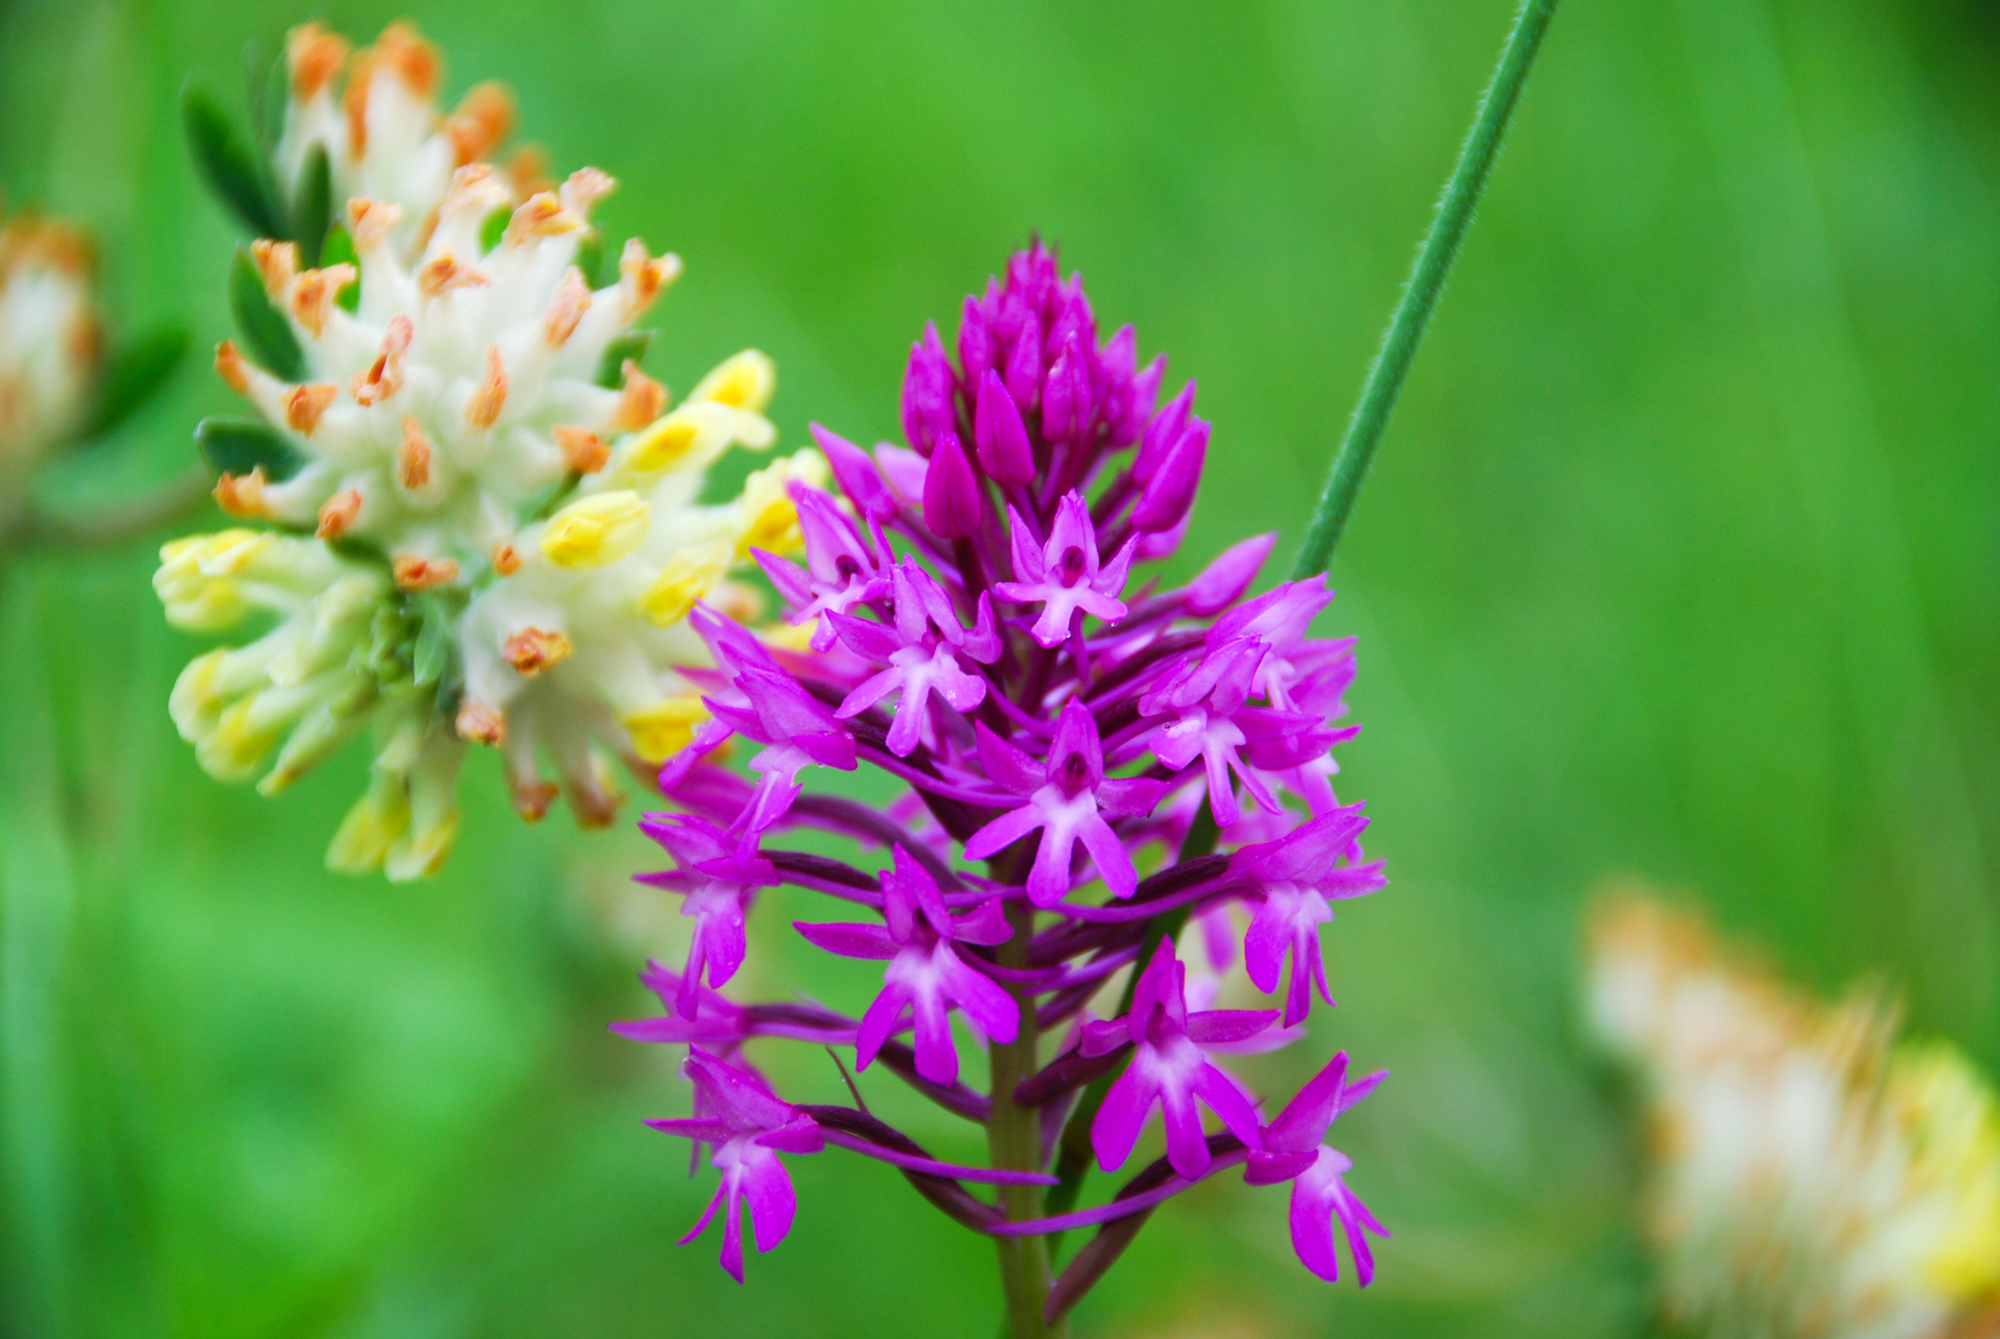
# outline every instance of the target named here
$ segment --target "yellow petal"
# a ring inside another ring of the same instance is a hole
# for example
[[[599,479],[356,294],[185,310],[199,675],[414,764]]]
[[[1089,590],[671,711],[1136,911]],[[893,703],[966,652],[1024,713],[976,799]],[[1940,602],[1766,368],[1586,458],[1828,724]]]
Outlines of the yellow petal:
[[[710,401],[759,414],[768,404],[775,390],[775,367],[767,355],[750,348],[732,357],[706,375],[687,398],[692,401]]]
[[[690,744],[695,728],[711,715],[699,696],[691,694],[664,699],[659,703],[629,714],[623,720],[637,754],[646,764],[659,765]]]
[[[556,565],[574,570],[601,567],[631,554],[646,535],[650,508],[634,491],[621,490],[590,495],[570,504],[552,518],[540,542],[543,553]]]
[[[697,601],[707,595],[726,574],[735,557],[735,547],[727,540],[719,540],[703,545],[691,546],[676,553],[640,600],[640,611],[656,626],[667,626],[685,617]]]

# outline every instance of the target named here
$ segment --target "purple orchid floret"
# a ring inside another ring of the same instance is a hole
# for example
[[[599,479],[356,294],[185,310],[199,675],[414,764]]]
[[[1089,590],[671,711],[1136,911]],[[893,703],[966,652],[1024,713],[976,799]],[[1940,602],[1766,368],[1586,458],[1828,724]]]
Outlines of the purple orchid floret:
[[[1293,1182],[1289,1215],[1292,1240],[1301,1262],[1316,1275],[1332,1283],[1340,1276],[1331,1224],[1337,1219],[1349,1245],[1360,1287],[1372,1282],[1374,1263],[1364,1230],[1386,1239],[1390,1234],[1344,1183],[1343,1176],[1354,1166],[1347,1156],[1322,1142],[1336,1117],[1368,1096],[1387,1075],[1384,1070],[1347,1085],[1348,1056],[1342,1051],[1291,1100],[1275,1121],[1264,1127],[1248,1158],[1244,1179],[1251,1185]]]
[[[966,840],[966,857],[982,860],[1039,831],[1037,852],[1026,883],[1028,898],[1038,907],[1052,907],[1070,892],[1075,848],[1079,844],[1089,853],[1107,887],[1118,897],[1130,897],[1137,888],[1137,873],[1129,854],[1110,825],[1109,817],[1150,811],[1166,786],[1158,780],[1107,778],[1097,723],[1091,713],[1072,699],[1058,719],[1046,761],[1040,761],[988,729],[983,722],[976,725],[979,755],[991,780],[1027,801],[994,819]]]
[[[1095,532],[1083,494],[1073,490],[1063,497],[1046,544],[1034,544],[1030,525],[1010,506],[1009,515],[1013,567],[1020,580],[996,583],[995,593],[1021,604],[1041,603],[1042,611],[1029,633],[1043,648],[1055,648],[1070,639],[1085,614],[1111,625],[1124,617],[1128,609],[1121,599],[1137,542],[1136,537],[1127,541],[1108,565],[1101,567]]]
[[[683,1071],[696,1090],[702,1116],[686,1119],[648,1119],[653,1128],[710,1145],[710,1162],[722,1175],[717,1191],[695,1224],[676,1244],[687,1244],[702,1234],[720,1206],[726,1209],[721,1265],[739,1284],[743,1281],[742,1208],[748,1202],[757,1250],[765,1253],[779,1245],[789,1232],[796,1210],[795,1192],[778,1154],[811,1154],[823,1150],[826,1141],[816,1121],[776,1097],[756,1074],[727,1064],[698,1047],[691,1047]]]
[[[900,845],[893,848],[893,868],[881,876],[885,925],[795,923],[795,928],[813,945],[840,956],[888,961],[883,988],[863,1017],[857,1040],[857,1070],[868,1068],[889,1036],[902,1028],[905,1009],[914,1013],[916,1068],[924,1079],[947,1085],[957,1081],[959,1062],[950,1029],[948,1010],[957,1006],[978,1034],[1003,1045],[1016,1039],[1019,1007],[1005,990],[966,961],[959,946],[1003,944],[1011,935],[1000,899],[989,899],[962,916],[951,916],[933,875]]]
[[[667,1014],[615,1025],[632,1040],[694,1047],[695,1116],[673,1128],[706,1142],[726,1184],[703,1221],[725,1206],[725,1266],[741,1273],[740,1205],[749,1205],[758,1246],[774,1243],[793,1210],[778,1154],[833,1142],[898,1167],[933,1205],[975,1232],[1027,1239],[1073,1227],[1101,1228],[1047,1293],[1051,1321],[1087,1290],[1151,1210],[1204,1177],[1248,1162],[1252,1181],[1292,1181],[1294,1238],[1309,1269],[1331,1279],[1336,1219],[1366,1282],[1374,1220],[1345,1187],[1346,1157],[1319,1144],[1328,1122],[1375,1083],[1316,1078],[1272,1125],[1227,1063],[1299,1039],[1316,992],[1332,1004],[1320,938],[1336,904],[1385,886],[1359,842],[1367,822],[1334,792],[1355,665],[1353,641],[1313,635],[1333,596],[1321,576],[1253,592],[1277,536],[1243,538],[1176,586],[1143,567],[1173,558],[1191,532],[1214,429],[1195,413],[1195,384],[1166,387],[1164,357],[1143,362],[1130,326],[1104,337],[1081,284],[1036,243],[966,303],[954,345],[929,326],[912,349],[901,391],[902,442],[865,449],[815,424],[839,495],[793,483],[804,564],[755,555],[810,649],[755,634],[701,605],[688,618],[714,663],[687,671],[710,715],[660,774],[663,792],[687,813],[646,819],[676,868],[642,879],[681,894],[697,926],[685,970],[648,972]],[[757,937],[745,927],[761,889],[777,884],[843,903],[845,914],[792,922],[814,949],[882,966],[856,982],[873,997],[858,1019],[804,1001],[741,1005],[720,993]],[[957,1116],[987,1126],[990,1169],[939,1162],[868,1111],[861,1089],[887,1072]],[[852,1051],[854,1106],[789,1105],[758,1075],[751,1058],[783,1041]],[[1159,1110],[1165,1153],[1096,1207],[1073,1208],[1090,1168],[1121,1169],[1149,1134]],[[1173,942],[1192,917],[1215,969],[1190,983]],[[961,1033],[985,1048],[983,1091],[961,1074]],[[1207,1007],[1253,990],[1280,997],[1270,1009]],[[815,768],[864,772],[877,785],[851,788]],[[721,746],[739,736],[758,750],[725,766]],[[998,1184],[997,1204],[965,1186]]]
[[[835,633],[826,613],[847,614],[858,604],[887,595],[892,557],[879,532],[871,525],[867,536],[821,491],[794,485],[793,496],[802,533],[811,537],[807,545],[808,567],[804,572],[788,561],[754,548],[750,551],[783,599],[795,610],[790,619],[794,625],[817,624],[811,645],[820,652],[832,649]]]
[[[735,842],[705,819],[690,815],[649,815],[639,823],[642,830],[665,848],[676,863],[675,871],[637,876],[639,881],[683,893],[682,915],[696,919],[677,1005],[684,1017],[695,1017],[698,1009],[698,985],[705,969],[710,987],[723,986],[741,966],[746,952],[745,921],[757,888],[778,884],[777,870],[761,858],[744,856]]]
[[[1080,1049],[1085,1056],[1103,1054],[1128,1043],[1134,1047],[1130,1064],[1108,1092],[1092,1126],[1091,1139],[1101,1168],[1114,1172],[1127,1161],[1154,1104],[1161,1106],[1169,1160],[1176,1173],[1191,1182],[1206,1174],[1211,1160],[1196,1103],[1211,1109],[1229,1131],[1249,1145],[1257,1141],[1259,1128],[1255,1105],[1233,1079],[1206,1059],[1203,1044],[1243,1042],[1276,1022],[1276,1011],[1218,1010],[1189,1013],[1185,1002],[1185,971],[1170,940],[1164,940],[1138,982],[1130,1009],[1123,1019],[1086,1026]]]
[[[1387,886],[1380,863],[1351,864],[1360,834],[1368,824],[1357,804],[1311,820],[1279,840],[1242,848],[1232,860],[1231,871],[1254,881],[1263,895],[1244,940],[1245,967],[1252,981],[1265,993],[1275,992],[1286,953],[1292,956],[1292,969],[1283,1022],[1288,1026],[1302,1021],[1309,1011],[1314,987],[1329,1006],[1334,1004],[1327,981],[1317,927],[1334,919],[1331,902],[1364,896]]]

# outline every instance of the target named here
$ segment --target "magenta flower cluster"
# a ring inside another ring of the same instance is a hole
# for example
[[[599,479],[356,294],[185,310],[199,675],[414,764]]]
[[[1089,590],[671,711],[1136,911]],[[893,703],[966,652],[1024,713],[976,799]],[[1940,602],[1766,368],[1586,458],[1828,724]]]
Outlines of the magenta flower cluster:
[[[1335,1222],[1365,1286],[1374,1269],[1365,1233],[1387,1234],[1344,1184],[1349,1159],[1323,1143],[1329,1125],[1382,1078],[1349,1081],[1343,1053],[1268,1119],[1265,1101],[1220,1061],[1297,1038],[1317,996],[1332,1004],[1318,936],[1335,903],[1384,886],[1358,843],[1367,820],[1334,796],[1332,749],[1357,729],[1337,724],[1354,667],[1351,641],[1312,638],[1308,626],[1332,598],[1322,575],[1247,597],[1275,535],[1230,547],[1183,587],[1162,589],[1133,570],[1173,555],[1186,532],[1211,439],[1189,385],[1160,405],[1164,358],[1140,368],[1130,326],[1102,341],[1079,279],[1060,280],[1053,254],[1036,244],[964,306],[953,363],[933,324],[912,350],[901,399],[906,445],[865,450],[815,426],[841,497],[794,484],[806,565],[756,554],[812,649],[786,650],[704,608],[691,615],[715,662],[697,675],[712,717],[660,776],[677,813],[645,820],[675,868],[643,879],[682,894],[696,928],[684,970],[647,972],[666,1013],[615,1029],[637,1040],[688,1044],[694,1115],[653,1124],[705,1146],[722,1182],[691,1238],[724,1210],[723,1267],[742,1279],[741,1208],[748,1204],[758,1250],[776,1246],[794,1218],[793,1192],[780,1158],[838,1145],[896,1165],[930,1201],[973,1230],[1016,1241],[1094,1225],[1100,1232],[1046,1288],[1046,1315],[1058,1317],[1102,1274],[1152,1208],[1218,1170],[1243,1164],[1250,1185],[1291,1184],[1291,1236],[1306,1268],[1336,1279]],[[758,1036],[852,1049],[857,1070],[882,1065],[951,1112],[988,1126],[994,1168],[946,1164],[857,1106],[794,1106],[776,1095],[742,1049]],[[807,1003],[740,1005],[720,993],[744,962],[747,920],[760,890],[786,883],[849,905],[851,918],[796,926],[826,953],[881,964],[881,990],[858,1020]],[[1235,955],[1232,905],[1250,914],[1241,949],[1248,977],[1280,1007],[1242,1010],[1196,1008],[1174,940],[1192,915],[1221,960]],[[1167,1152],[1100,1207],[1058,1213],[1077,1193],[1079,1149],[1108,1173],[1123,1168],[1158,1111]],[[881,809],[806,784],[810,770],[864,767],[895,777],[904,796]],[[993,1082],[985,1093],[963,1082],[952,1016],[988,1050]],[[877,858],[853,864],[783,844],[807,828],[847,838]],[[756,747],[746,778],[720,761],[732,737]],[[1130,983],[1114,1012],[1107,983],[1128,967]],[[998,1205],[973,1194],[967,1182],[1002,1186]]]

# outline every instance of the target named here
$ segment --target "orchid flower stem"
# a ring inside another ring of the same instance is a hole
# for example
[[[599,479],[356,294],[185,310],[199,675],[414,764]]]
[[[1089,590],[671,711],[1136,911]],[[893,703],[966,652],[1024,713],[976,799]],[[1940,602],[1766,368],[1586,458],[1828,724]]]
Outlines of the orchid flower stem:
[[[1018,1105],[1012,1098],[1018,1084],[1037,1070],[1038,1036],[1033,992],[1023,987],[1011,987],[1020,1007],[1020,1029],[1013,1043],[991,1045],[991,1114],[988,1127],[990,1163],[996,1169],[1041,1171],[1039,1110]],[[1052,1283],[1047,1240],[1040,1236],[996,1240],[1008,1316],[1008,1334],[1014,1339],[1044,1339],[1063,1332],[1063,1326],[1051,1331],[1043,1316]],[[1001,966],[1026,969],[1033,932],[1034,909],[1023,899],[1010,904],[1007,912],[1014,936],[996,952]],[[998,1202],[1007,1219],[1024,1222],[1041,1216],[1041,1189],[1035,1185],[998,1186]]]
[[[1523,85],[1558,0],[1525,0],[1450,178],[1407,285],[1365,383],[1294,568],[1292,578],[1298,581],[1327,570],[1379,441],[1469,224]]]

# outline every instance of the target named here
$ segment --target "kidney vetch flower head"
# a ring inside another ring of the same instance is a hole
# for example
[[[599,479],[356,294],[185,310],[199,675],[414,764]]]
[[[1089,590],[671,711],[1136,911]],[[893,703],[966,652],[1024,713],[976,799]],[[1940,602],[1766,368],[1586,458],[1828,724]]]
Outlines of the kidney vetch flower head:
[[[700,503],[706,467],[730,446],[769,449],[776,434],[762,414],[776,380],[768,358],[747,350],[714,369],[677,405],[638,365],[648,333],[633,326],[681,270],[634,239],[605,276],[591,208],[615,183],[593,168],[531,193],[477,155],[505,135],[505,97],[489,88],[449,117],[435,108],[436,54],[399,24],[352,58],[339,38],[311,26],[294,31],[286,53],[288,101],[267,179],[267,206],[297,240],[263,237],[238,253],[230,285],[240,336],[217,349],[216,370],[255,410],[254,418],[205,421],[196,435],[219,476],[214,497],[241,525],[167,545],[155,585],[175,626],[219,633],[258,615],[270,628],[248,644],[211,651],[189,664],[172,693],[173,718],[210,774],[281,791],[364,725],[374,736],[373,782],[334,837],[329,864],[408,878],[435,870],[452,845],[457,775],[467,740],[500,749],[517,810],[534,820],[563,792],[585,825],[609,823],[619,799],[609,760],[654,767],[678,750],[708,712],[676,668],[708,659],[685,619],[700,598],[749,618],[755,595],[727,579],[757,547],[796,550],[800,532],[787,484],[825,478],[819,454],[803,451],[753,475],[736,500]],[[314,182],[347,195],[315,238]]]
[[[1367,820],[1333,793],[1331,749],[1356,731],[1342,723],[1354,643],[1312,637],[1309,626],[1332,598],[1322,575],[1248,595],[1275,536],[1239,542],[1183,586],[1165,588],[1138,570],[1175,552],[1186,532],[1211,437],[1189,384],[1162,402],[1163,358],[1141,366],[1130,326],[1104,337],[1079,278],[1061,279],[1053,252],[1036,243],[963,308],[953,356],[933,325],[912,349],[901,400],[905,443],[866,450],[816,426],[839,496],[793,481],[804,563],[753,547],[803,641],[777,646],[706,604],[689,616],[715,667],[690,673],[711,715],[661,772],[662,787],[684,812],[645,820],[675,868],[641,878],[680,895],[697,928],[683,970],[648,969],[666,1015],[617,1028],[640,1041],[697,1043],[729,1061],[691,1054],[697,1118],[655,1123],[710,1146],[729,1210],[723,1264],[741,1277],[739,1202],[749,1204],[759,1250],[777,1245],[794,1213],[775,1155],[817,1149],[742,1049],[753,1038],[782,1036],[853,1050],[859,1071],[885,1067],[948,1110],[985,1127],[999,1203],[973,1196],[965,1172],[904,1167],[918,1191],[962,1224],[997,1238],[1014,1314],[1053,1323],[1108,1269],[1155,1206],[1216,1171],[1243,1165],[1252,1184],[1292,1184],[1292,1234],[1307,1267],[1335,1278],[1337,1222],[1362,1284],[1373,1274],[1366,1233],[1382,1230],[1344,1181],[1352,1163],[1322,1142],[1333,1119],[1373,1090],[1380,1075],[1350,1082],[1342,1054],[1273,1118],[1225,1057],[1295,1039],[1316,994],[1331,1002],[1318,936],[1335,903],[1384,886],[1359,844]],[[873,1001],[859,1019],[801,1004],[744,1005],[722,996],[754,939],[745,930],[762,890],[787,883],[843,902],[847,918],[796,923],[812,946],[859,961]],[[1257,988],[1274,992],[1291,957],[1284,1009],[1210,1009],[1191,989],[1173,941],[1191,912],[1234,953],[1231,906],[1249,911],[1245,963]],[[1166,1151],[1103,1206],[1071,1211],[1089,1159],[1117,1171],[1150,1129],[1163,1128]],[[902,796],[882,810],[810,786],[815,771],[865,767],[895,782]],[[930,1156],[860,1108],[811,1108],[820,1129],[837,1117],[875,1149]],[[953,1017],[988,1047],[990,1083],[983,1093],[963,1082]],[[856,864],[784,840],[809,828],[876,850]],[[1050,1236],[1083,1225],[1100,1231],[1052,1283]],[[756,747],[746,778],[716,763],[714,750],[734,736]]]
[[[1832,1339],[1924,1339],[1989,1331],[2000,1300],[2000,1105],[1990,1085],[1957,1050],[1941,1042],[1896,1041],[1893,1012],[1867,993],[1830,1007],[1789,990],[1764,971],[1718,946],[1702,920],[1630,890],[1601,902],[1590,926],[1589,1007],[1598,1034],[1639,1076],[1650,1125],[1648,1226],[1659,1269],[1660,1303],[1670,1323],[1695,1331],[1723,1333],[1754,1317],[1760,1333],[1825,1335]]]

